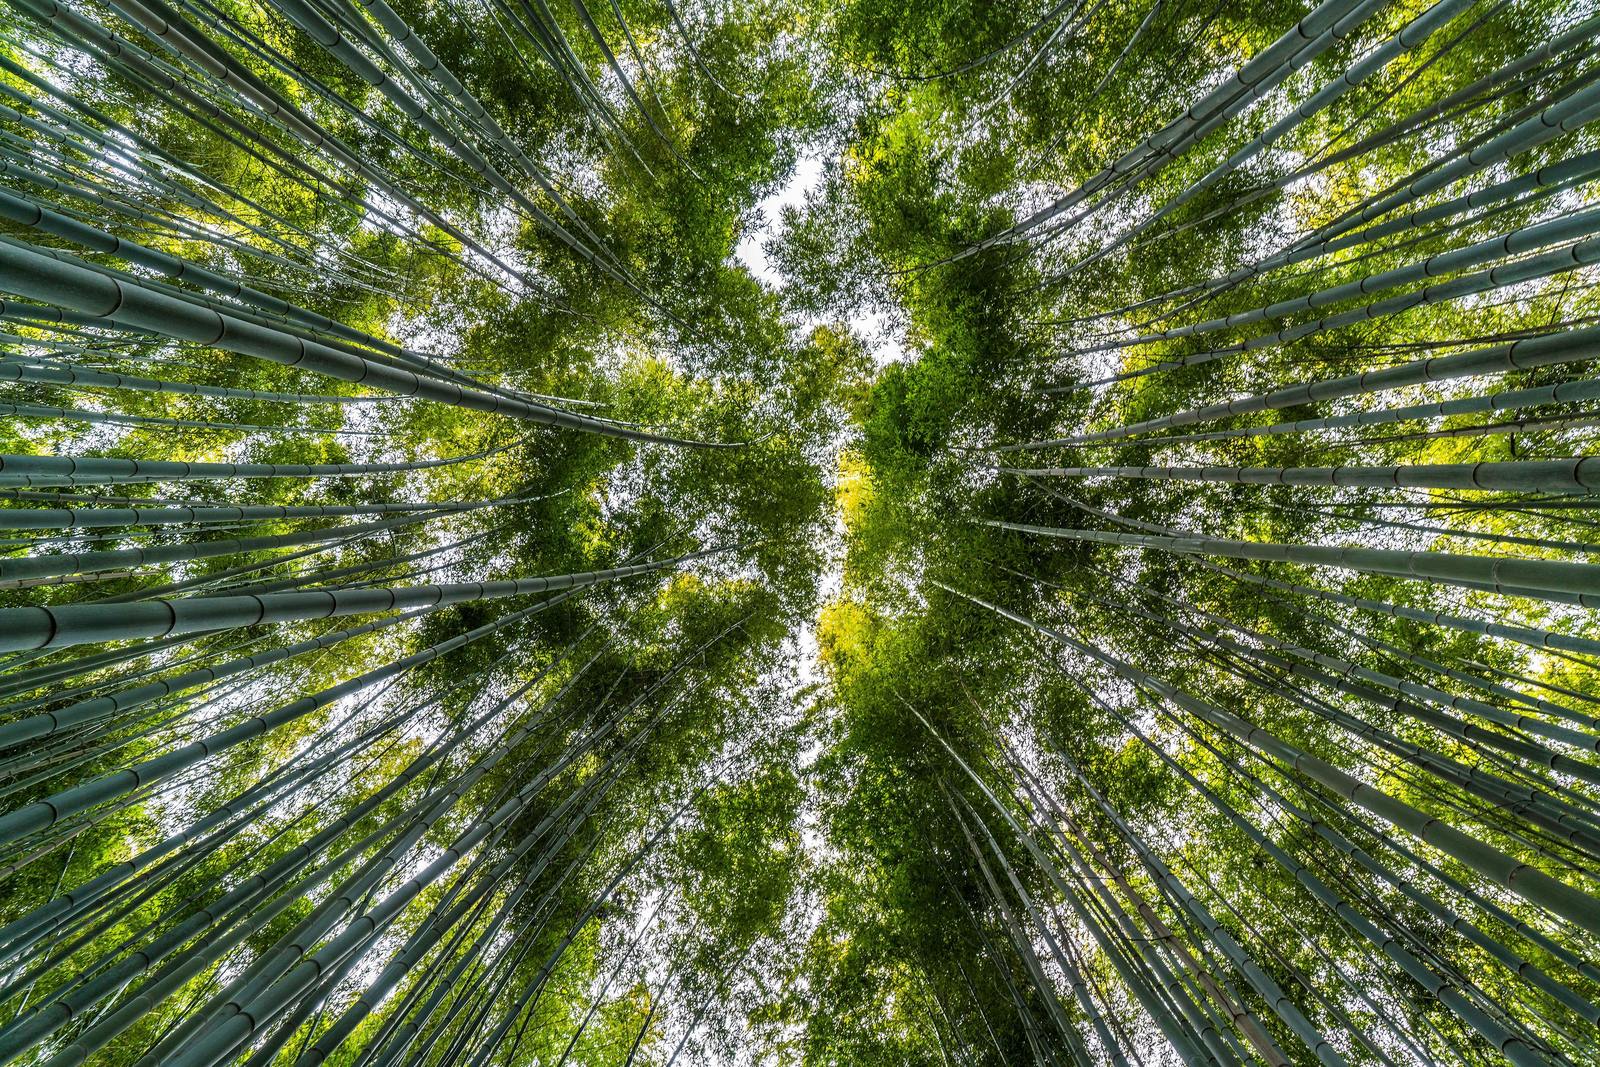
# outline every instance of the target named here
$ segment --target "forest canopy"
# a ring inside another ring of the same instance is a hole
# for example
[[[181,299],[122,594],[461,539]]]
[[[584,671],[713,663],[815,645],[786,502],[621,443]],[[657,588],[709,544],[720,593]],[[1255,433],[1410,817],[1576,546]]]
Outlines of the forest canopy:
[[[0,1063],[284,1067],[547,1067],[650,1064],[1388,1067],[1600,1064],[1600,479],[1600,12],[1573,0],[603,0],[0,0]]]

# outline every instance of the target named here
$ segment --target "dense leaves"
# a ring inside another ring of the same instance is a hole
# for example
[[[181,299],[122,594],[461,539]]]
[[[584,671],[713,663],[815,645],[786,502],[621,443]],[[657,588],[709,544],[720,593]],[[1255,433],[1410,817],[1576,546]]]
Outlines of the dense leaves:
[[[1593,11],[1561,0],[1217,4],[430,0],[6,0],[0,28],[0,1060],[36,1063],[450,1065],[604,1063],[1583,1064],[1600,1058],[1600,639],[1592,536],[1600,97]]]

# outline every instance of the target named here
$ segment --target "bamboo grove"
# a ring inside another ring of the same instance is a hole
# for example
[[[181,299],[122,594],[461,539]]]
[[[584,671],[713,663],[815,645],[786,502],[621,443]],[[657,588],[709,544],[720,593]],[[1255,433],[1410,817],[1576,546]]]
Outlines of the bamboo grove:
[[[0,29],[0,1057],[5,1063],[481,1067],[534,1064],[1567,1065],[1600,1061],[1600,564],[1595,563],[1600,335],[1600,12],[1559,0],[1098,0],[695,3],[653,0],[3,0]]]

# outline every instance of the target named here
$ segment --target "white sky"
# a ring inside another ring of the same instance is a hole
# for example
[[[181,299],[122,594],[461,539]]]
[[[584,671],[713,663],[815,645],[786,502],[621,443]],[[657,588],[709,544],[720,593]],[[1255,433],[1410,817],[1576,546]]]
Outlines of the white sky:
[[[808,196],[821,185],[823,174],[823,160],[814,154],[802,154],[789,178],[779,190],[759,203],[753,217],[754,225],[745,232],[736,246],[733,256],[764,286],[777,291],[783,287],[783,278],[767,253],[766,246],[777,235],[783,208],[790,206],[800,207]],[[851,317],[847,323],[864,341],[878,364],[900,361],[905,353],[903,342],[891,327],[887,316],[880,312],[868,312]],[[808,327],[816,323],[803,320],[800,325]]]
[[[754,227],[746,231],[735,248],[734,257],[750,271],[752,275],[769,288],[780,289],[784,280],[768,256],[765,245],[775,236],[783,208],[789,206],[800,207],[808,195],[820,185],[823,171],[822,160],[812,155],[802,155],[786,183],[775,193],[761,201],[756,208]]]

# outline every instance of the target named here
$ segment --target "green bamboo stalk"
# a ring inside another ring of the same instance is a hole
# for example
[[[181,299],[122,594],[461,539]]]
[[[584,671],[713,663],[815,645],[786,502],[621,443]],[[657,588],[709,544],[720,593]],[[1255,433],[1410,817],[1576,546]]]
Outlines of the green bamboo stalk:
[[[418,512],[456,513],[506,505],[540,498],[504,497],[486,501],[456,501],[388,502],[346,505],[203,505],[66,508],[0,508],[0,528],[16,530],[95,529],[166,525],[214,524],[268,521],[304,518],[326,518]]]
[[[62,647],[93,642],[169,636],[238,627],[425,607],[436,608],[458,603],[583,587],[601,582],[656,572],[727,551],[721,548],[689,553],[658,562],[562,575],[480,582],[388,588],[345,589],[252,596],[223,596],[147,601],[119,605],[71,604],[0,609],[0,651]]]
[[[1042,536],[1094,543],[1156,548],[1179,553],[1307,564],[1503,590],[1517,589],[1516,594],[1555,600],[1563,594],[1600,595],[1600,565],[1536,559],[1359,548],[1343,548],[1243,541],[1194,535],[1168,536],[1067,529],[982,520],[983,525]]]
[[[1332,486],[1394,489],[1407,488],[1456,489],[1528,493],[1587,491],[1600,488],[1600,460],[1592,456],[1555,460],[1381,466],[1299,467],[1225,467],[1123,466],[1101,467],[997,468],[1000,472],[1031,477],[1064,478],[1108,478],[1266,485]]]
[[[127,285],[97,272],[12,242],[0,243],[0,289],[64,306],[95,317],[150,330],[162,335],[321,373],[333,378],[359,383],[401,396],[412,396],[494,414],[504,414],[559,428],[574,429],[641,442],[687,444],[676,439],[630,430],[612,423],[423,376],[402,367],[381,364],[325,344],[252,323],[219,311],[197,306],[145,287]]]

